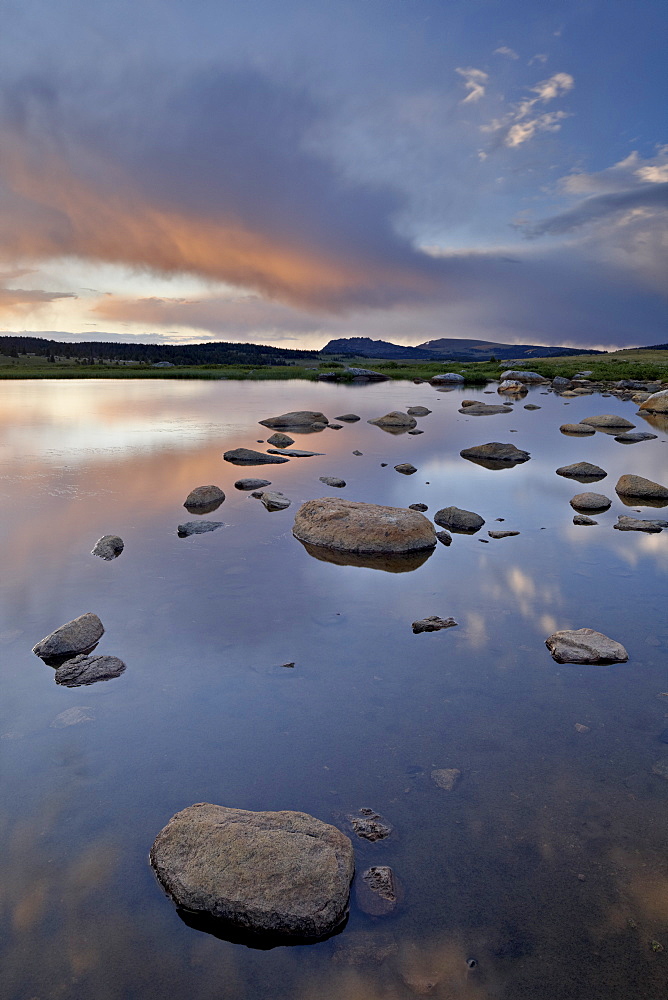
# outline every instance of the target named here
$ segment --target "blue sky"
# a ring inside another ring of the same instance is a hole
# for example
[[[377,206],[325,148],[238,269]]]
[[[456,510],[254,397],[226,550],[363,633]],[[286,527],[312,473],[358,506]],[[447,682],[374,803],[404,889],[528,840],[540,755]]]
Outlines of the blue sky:
[[[668,150],[665,123],[667,5],[662,0],[525,3],[492,0],[218,1],[168,0],[91,5],[74,0],[5,2],[0,43],[0,330],[60,331],[76,337],[149,341],[252,340],[287,346],[319,347],[333,336],[368,336],[412,344],[442,336],[581,346],[627,346],[666,341],[666,219],[668,215]]]

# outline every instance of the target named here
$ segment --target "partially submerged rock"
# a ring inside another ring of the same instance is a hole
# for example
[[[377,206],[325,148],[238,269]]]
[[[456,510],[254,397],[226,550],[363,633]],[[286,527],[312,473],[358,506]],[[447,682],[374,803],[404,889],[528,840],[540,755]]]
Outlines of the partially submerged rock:
[[[640,432],[625,432],[614,436],[614,440],[620,443],[635,443],[647,440],[656,439],[657,435],[652,433],[639,431]]]
[[[460,769],[454,768],[440,768],[431,771],[431,778],[438,787],[446,791],[452,791],[461,777],[461,773]]]
[[[254,812],[198,802],[176,814],[156,838],[149,857],[159,881],[179,908],[224,922],[234,931],[280,939],[318,939],[331,933],[346,919],[354,867],[353,847],[348,837],[332,826],[300,811]]]
[[[668,388],[654,393],[640,405],[640,410],[652,413],[668,413]]]
[[[290,436],[281,432],[276,432],[267,439],[267,444],[277,448],[284,448],[288,447],[294,443],[294,439]]]
[[[391,411],[381,417],[369,420],[367,422],[384,428],[407,429],[416,427],[417,422],[415,418],[401,411]]]
[[[357,814],[349,815],[347,818],[355,834],[363,839],[373,842],[387,838],[392,833],[392,826],[377,813],[373,810],[369,808],[361,808]]]
[[[497,390],[498,393],[521,394],[526,394],[528,391],[525,384],[517,380],[503,380]]]
[[[189,512],[196,512],[209,513],[218,508],[225,499],[225,492],[216,485],[199,486],[190,492],[183,505]]]
[[[590,628],[582,628],[578,630],[564,630],[555,632],[544,641],[554,659],[560,663],[603,664],[607,663],[622,662],[628,661],[628,654],[625,648],[618,642]]]
[[[653,503],[668,504],[668,488],[660,484],[636,475],[622,475],[614,488],[619,496],[632,498],[641,502],[647,500]]]
[[[422,503],[415,503],[408,505],[409,509],[416,510],[422,512],[426,512],[429,506]]]
[[[57,684],[65,687],[72,688],[91,685],[100,681],[106,681],[120,676],[126,669],[125,663],[117,657],[102,655],[78,655],[66,661],[55,670],[55,680]]]
[[[424,619],[415,621],[412,624],[413,633],[418,634],[424,632],[431,632],[455,626],[458,624],[453,617],[445,619],[435,616],[431,616]]]
[[[465,380],[463,375],[457,373],[450,372],[436,375],[429,379],[430,384],[438,386],[439,385],[451,383],[463,383]]]
[[[631,429],[636,426],[625,418],[615,414],[604,414],[602,415],[597,415],[583,419],[580,423],[588,425],[597,428],[610,428]]]
[[[395,471],[399,472],[405,475],[411,475],[417,472],[417,468],[410,463],[402,463],[394,467]]]
[[[335,417],[336,421],[351,422],[356,422],[360,420],[360,416],[353,413],[348,413]]]
[[[197,521],[191,521],[178,525],[177,532],[179,537],[187,537],[194,534],[199,534],[214,531],[223,526],[225,522],[215,521],[209,521],[199,520]]]
[[[452,541],[452,538],[449,532],[445,530],[440,531],[436,532],[436,537],[438,541],[447,546],[451,545]]]
[[[426,407],[418,405],[416,406],[408,407],[407,412],[408,416],[422,417],[430,414],[432,411]]]
[[[245,448],[239,448],[227,451],[223,455],[224,460],[237,465],[250,465],[279,464],[289,462],[288,458],[277,455],[272,455],[258,452],[254,450]]]
[[[556,470],[556,474],[566,478],[572,478],[581,481],[593,480],[605,478],[607,474],[603,469],[596,465],[586,462],[579,462],[567,466],[561,467]]]
[[[273,511],[285,509],[290,506],[291,501],[280,492],[278,491],[266,491],[268,492],[263,492],[260,499],[262,503],[268,511]]]
[[[253,478],[243,478],[235,482],[235,488],[239,490],[246,491],[256,490],[266,486],[271,485],[271,482],[266,480]]]
[[[547,382],[550,380],[535,372],[519,370],[508,370],[500,375],[501,380],[514,380],[526,383],[540,383]]]
[[[386,916],[395,910],[403,894],[400,882],[390,866],[373,866],[361,874],[356,883],[356,898],[359,908],[364,912],[372,916]]]
[[[484,525],[485,521],[481,516],[475,513],[452,506],[440,510],[435,514],[434,519],[435,523],[457,533],[467,533],[471,534],[477,531]]]
[[[433,548],[436,543],[435,532],[430,522],[419,512],[401,508],[362,503],[340,498],[324,498],[311,500],[302,505],[295,518],[293,533],[300,541],[321,547],[353,553],[389,554],[411,553]]]
[[[519,449],[512,444],[506,444],[498,442],[490,442],[485,444],[464,449],[460,451],[460,456],[470,460],[480,460],[513,464],[527,462],[531,455],[526,451]]]
[[[487,534],[490,538],[495,539],[500,539],[506,537],[516,536],[520,534],[520,531],[510,530],[488,530]]]
[[[360,553],[338,550],[324,546],[300,541],[307,553],[320,561],[340,566],[352,566],[397,574],[411,572],[422,566],[433,553],[433,548],[405,553]]]
[[[602,512],[608,509],[611,505],[611,500],[604,495],[591,492],[584,492],[573,497],[570,502],[571,506],[578,511],[587,510]]]
[[[464,401],[458,412],[468,415],[493,415],[503,413],[509,413],[513,412],[513,407],[501,404],[489,404],[479,401],[471,401],[467,406]]]
[[[120,536],[114,535],[104,535],[96,542],[94,547],[91,551],[92,554],[108,561],[115,559],[121,554],[124,548],[124,543]]]
[[[619,514],[617,523],[612,526],[616,529],[624,531],[640,531],[648,533],[660,533],[664,527],[668,527],[668,521],[646,520],[634,518]]]
[[[591,435],[595,434],[595,428],[587,424],[579,424],[567,423],[560,426],[560,431],[565,434],[569,434],[574,436],[579,435],[583,436],[586,435]]]
[[[63,658],[90,651],[100,639],[104,632],[104,628],[98,616],[90,612],[84,614],[73,620],[64,624],[43,639],[34,646],[32,651],[42,659]]]
[[[319,411],[292,411],[273,417],[263,419],[258,423],[270,428],[293,428],[308,427],[315,423],[327,425],[329,421],[327,417]]]
[[[573,525],[587,526],[596,525],[599,523],[597,521],[585,515],[581,514],[575,514],[573,518]]]
[[[292,457],[310,457],[321,456],[325,453],[318,453],[306,450],[292,449],[288,449],[286,448],[282,450],[272,448],[268,449],[268,454],[275,455],[283,454]]]
[[[336,477],[322,476],[324,477],[319,477],[319,481],[328,486],[336,488],[342,488],[346,486],[346,481],[340,478]]]

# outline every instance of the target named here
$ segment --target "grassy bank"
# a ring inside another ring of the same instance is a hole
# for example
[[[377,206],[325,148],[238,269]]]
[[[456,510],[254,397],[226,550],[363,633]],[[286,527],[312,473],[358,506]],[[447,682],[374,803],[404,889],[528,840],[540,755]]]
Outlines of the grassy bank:
[[[48,379],[75,378],[154,379],[261,380],[314,379],[324,371],[338,371],[344,381],[352,377],[345,374],[342,364],[323,358],[317,366],[289,365],[274,366],[226,365],[176,366],[161,369],[141,362],[134,365],[110,363],[79,364],[71,360],[48,363],[44,357],[26,356],[12,358],[0,356],[0,379]],[[556,358],[534,359],[521,365],[526,370],[533,370],[549,378],[557,376],[571,377],[581,370],[590,371],[593,380],[646,379],[668,379],[668,351],[636,350],[623,350],[603,355],[576,355]],[[371,368],[398,380],[421,378],[428,379],[439,373],[451,371],[463,375],[466,383],[479,384],[498,377],[504,371],[513,367],[513,362],[403,362],[360,358],[348,362],[354,366]]]

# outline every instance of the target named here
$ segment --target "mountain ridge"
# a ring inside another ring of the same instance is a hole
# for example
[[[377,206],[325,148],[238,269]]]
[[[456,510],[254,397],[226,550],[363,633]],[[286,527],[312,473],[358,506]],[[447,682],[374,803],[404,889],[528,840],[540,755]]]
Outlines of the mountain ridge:
[[[336,354],[394,360],[405,359],[443,361],[488,361],[492,356],[499,360],[547,357],[555,357],[576,354],[600,355],[607,352],[591,349],[581,349],[568,347],[519,344],[508,344],[474,339],[454,338],[442,338],[428,341],[413,348],[364,337],[331,339],[320,351],[324,354]]]

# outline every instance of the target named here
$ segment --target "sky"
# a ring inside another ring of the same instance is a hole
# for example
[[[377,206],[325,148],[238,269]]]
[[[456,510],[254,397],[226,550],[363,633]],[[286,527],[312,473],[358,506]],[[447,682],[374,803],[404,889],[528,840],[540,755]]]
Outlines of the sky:
[[[645,345],[667,341],[668,139],[666,121],[668,7],[664,0],[503,0],[119,0],[107,5],[69,0],[0,0],[0,332],[30,331],[65,338],[169,343],[232,340],[319,349],[332,337],[364,336],[411,345],[442,337],[603,348]]]

